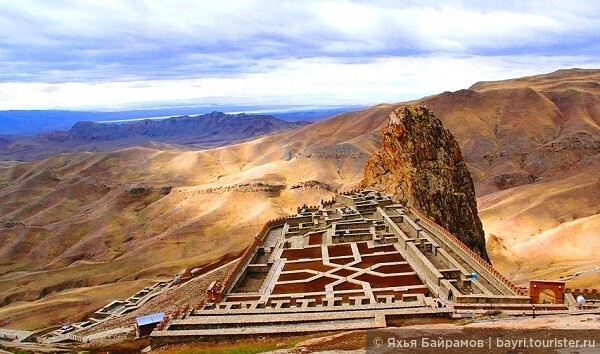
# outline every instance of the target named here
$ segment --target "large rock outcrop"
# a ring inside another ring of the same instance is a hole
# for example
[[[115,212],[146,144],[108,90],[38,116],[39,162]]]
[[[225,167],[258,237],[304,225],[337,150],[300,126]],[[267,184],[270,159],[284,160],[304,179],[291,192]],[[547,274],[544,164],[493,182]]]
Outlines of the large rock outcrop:
[[[403,204],[416,207],[455,235],[470,248],[478,253],[485,259],[489,259],[486,251],[484,232],[478,214],[474,186],[466,164],[463,160],[458,142],[429,109],[423,106],[403,106],[393,111],[389,117],[389,124],[382,130],[381,149],[370,157],[364,168],[364,178],[361,184],[361,188],[374,188],[392,195]]]

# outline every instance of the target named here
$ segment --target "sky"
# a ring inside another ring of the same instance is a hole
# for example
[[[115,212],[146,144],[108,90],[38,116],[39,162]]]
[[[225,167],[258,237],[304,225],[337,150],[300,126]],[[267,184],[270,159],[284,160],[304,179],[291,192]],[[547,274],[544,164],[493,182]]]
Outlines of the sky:
[[[54,0],[50,1],[0,0],[0,109],[92,109],[107,110],[204,104],[309,105],[371,104],[398,102],[468,87],[478,81],[497,80],[550,72],[564,67],[600,68],[600,2],[596,1],[275,1],[143,1]]]

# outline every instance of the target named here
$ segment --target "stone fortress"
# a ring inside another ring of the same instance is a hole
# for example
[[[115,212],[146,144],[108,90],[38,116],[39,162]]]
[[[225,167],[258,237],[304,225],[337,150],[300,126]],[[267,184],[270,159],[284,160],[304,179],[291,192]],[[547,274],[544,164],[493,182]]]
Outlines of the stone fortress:
[[[199,341],[245,335],[284,335],[322,331],[363,329],[384,327],[395,320],[405,317],[459,316],[492,310],[521,315],[532,310],[531,297],[506,279],[491,266],[452,235],[417,210],[395,203],[390,197],[372,190],[351,191],[329,201],[321,201],[320,206],[302,206],[296,215],[269,221],[257,235],[254,244],[247,249],[234,269],[221,281],[212,283],[207,290],[208,299],[191,308],[185,307],[166,316],[151,335],[152,346],[189,341]],[[561,313],[568,310],[568,304],[560,299],[538,306],[538,311]]]

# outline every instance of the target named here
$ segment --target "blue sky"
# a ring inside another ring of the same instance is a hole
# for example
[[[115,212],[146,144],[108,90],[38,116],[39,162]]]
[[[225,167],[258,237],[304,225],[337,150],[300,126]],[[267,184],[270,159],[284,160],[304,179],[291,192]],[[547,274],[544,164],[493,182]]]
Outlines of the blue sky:
[[[111,109],[186,104],[367,104],[400,101],[467,87],[477,81],[501,79],[548,72],[567,67],[600,68],[600,2],[596,1],[414,1],[168,1],[52,1],[0,0],[0,110],[60,108]]]

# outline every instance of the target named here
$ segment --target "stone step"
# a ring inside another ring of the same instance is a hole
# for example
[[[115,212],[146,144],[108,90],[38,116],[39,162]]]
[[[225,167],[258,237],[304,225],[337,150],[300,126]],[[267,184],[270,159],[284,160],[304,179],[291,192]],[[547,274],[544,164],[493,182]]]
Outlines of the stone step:
[[[362,329],[381,328],[386,326],[385,317],[381,314],[376,314],[365,317],[355,317],[320,319],[315,319],[311,321],[281,323],[282,317],[278,318],[278,322],[266,322],[258,323],[254,322],[242,327],[234,325],[236,323],[224,323],[220,328],[201,329],[185,329],[154,331],[151,335],[152,344],[163,344],[172,342],[213,340],[218,337],[228,338],[242,336],[271,335],[279,335],[299,333],[309,333],[325,331],[353,330]],[[169,328],[174,325],[170,323]],[[188,325],[189,328],[193,325]],[[228,324],[232,326],[225,326]]]
[[[510,310],[519,311],[521,310],[526,311],[530,311],[533,309],[531,304],[498,303],[491,304],[484,304],[482,303],[476,304],[454,303],[454,308],[457,310],[473,309],[474,310],[503,310],[505,311]],[[535,304],[535,311],[547,311],[552,310],[563,311],[568,309],[567,305],[559,304]]]
[[[168,328],[177,327],[192,326],[198,324],[208,324],[231,325],[233,326],[247,324],[261,324],[270,325],[274,323],[284,324],[287,323],[295,323],[353,319],[372,319],[378,315],[372,311],[348,311],[344,312],[309,312],[289,313],[284,316],[276,313],[268,314],[258,314],[231,316],[191,316],[181,320],[175,320],[171,321]]]
[[[192,312],[191,317],[210,316],[243,316],[243,315],[272,313],[286,316],[300,311],[308,313],[323,312],[332,312],[337,313],[342,312],[368,310],[372,311],[396,309],[401,310],[422,308],[426,306],[423,299],[415,301],[397,301],[393,303],[371,303],[364,305],[340,306],[326,306],[304,307],[276,308],[272,307],[260,308],[221,309],[210,309],[196,310]],[[420,294],[413,294],[419,299]]]

